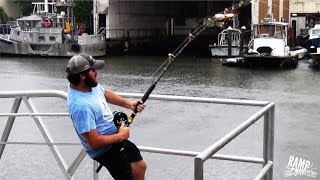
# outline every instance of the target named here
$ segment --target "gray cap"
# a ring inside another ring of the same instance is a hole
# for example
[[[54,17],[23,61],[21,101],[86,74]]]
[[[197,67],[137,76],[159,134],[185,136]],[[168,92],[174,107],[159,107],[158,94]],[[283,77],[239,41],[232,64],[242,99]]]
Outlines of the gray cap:
[[[77,54],[72,57],[69,61],[67,66],[70,70],[71,74],[76,74],[82,72],[91,68],[97,70],[99,70],[103,68],[105,64],[103,60],[96,60],[90,55],[83,53],[79,54]]]

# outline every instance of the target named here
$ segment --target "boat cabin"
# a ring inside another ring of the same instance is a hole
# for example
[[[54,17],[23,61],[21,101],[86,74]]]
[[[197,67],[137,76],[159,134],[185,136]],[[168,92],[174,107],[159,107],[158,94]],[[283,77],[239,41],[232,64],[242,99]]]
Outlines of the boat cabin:
[[[65,22],[70,18],[63,12],[59,14],[54,13],[54,3],[33,2],[34,7],[33,14],[29,16],[24,17],[17,19],[19,27],[13,28],[10,34],[10,40],[29,43],[36,45],[47,45],[65,42],[72,39],[71,34],[67,35],[64,30],[66,25],[65,26]]]
[[[270,18],[265,18],[265,20],[260,23],[252,25],[252,30],[253,50],[256,52],[262,53],[266,53],[277,56],[282,56],[286,54],[285,49],[287,45],[287,41],[288,23],[282,22],[278,22],[274,21]],[[267,48],[259,48],[261,47],[269,47]],[[261,52],[263,51],[268,51],[266,52]]]
[[[239,29],[232,28],[229,28],[225,29],[218,34],[218,45],[221,46],[228,46],[228,32],[231,31],[231,46],[240,46],[240,42],[241,32]]]

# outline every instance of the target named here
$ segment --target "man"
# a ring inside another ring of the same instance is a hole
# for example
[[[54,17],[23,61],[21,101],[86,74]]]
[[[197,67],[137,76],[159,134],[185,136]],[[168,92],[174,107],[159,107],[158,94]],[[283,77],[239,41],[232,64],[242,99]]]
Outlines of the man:
[[[146,167],[146,162],[143,160],[139,150],[136,145],[128,140],[130,132],[129,128],[122,125],[117,129],[113,122],[113,115],[107,103],[118,105],[133,110],[137,107],[138,112],[141,112],[145,107],[141,100],[130,101],[118,95],[111,90],[103,88],[97,81],[97,70],[104,68],[104,61],[93,59],[90,55],[84,54],[77,54],[70,59],[67,66],[67,78],[71,84],[68,88],[68,99],[67,99],[69,111],[75,130],[80,140],[88,155],[93,159],[97,161],[108,169],[113,178],[117,180],[143,180],[145,175]],[[123,147],[120,143],[123,142],[124,146]]]

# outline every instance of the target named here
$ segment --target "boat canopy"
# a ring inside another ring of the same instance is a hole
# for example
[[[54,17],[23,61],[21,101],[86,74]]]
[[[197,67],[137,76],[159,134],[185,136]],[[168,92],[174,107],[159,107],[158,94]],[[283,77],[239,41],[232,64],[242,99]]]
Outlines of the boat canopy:
[[[31,16],[21,17],[23,18],[18,18],[17,21],[42,21],[42,17],[38,15],[29,15]]]

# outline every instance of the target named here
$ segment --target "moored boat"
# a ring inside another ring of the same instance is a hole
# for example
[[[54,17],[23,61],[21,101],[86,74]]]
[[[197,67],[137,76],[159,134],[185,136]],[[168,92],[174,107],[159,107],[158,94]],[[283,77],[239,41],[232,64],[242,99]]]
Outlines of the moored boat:
[[[250,67],[262,67],[285,68],[295,68],[298,63],[298,53],[290,51],[290,47],[287,45],[287,41],[288,23],[282,22],[278,22],[274,21],[270,15],[267,19],[266,17],[263,22],[252,25],[252,45],[249,49],[248,52],[243,55],[245,63]]]
[[[311,45],[309,55],[311,59],[309,59],[310,67],[317,68],[319,68],[320,66],[320,25],[318,24],[316,24],[314,28],[309,29],[309,35],[310,33],[309,40],[311,41]]]
[[[19,26],[12,28],[11,29],[9,36],[0,36],[0,53],[10,55],[21,55],[56,56],[70,57],[78,53],[86,53],[95,57],[100,56],[104,56],[106,52],[105,36],[102,34],[96,34],[90,35],[81,31],[81,33],[74,30],[74,19],[72,14],[70,13],[75,5],[74,1],[55,1],[49,2],[37,2],[31,3],[35,6],[32,15],[23,17],[17,19]],[[66,9],[67,14],[63,11],[59,14],[55,12],[57,6]]]
[[[227,56],[233,57],[241,56],[240,51],[244,52],[246,50],[246,46],[243,46],[243,48],[240,48],[241,36],[241,30],[234,28],[228,27],[230,28],[225,29],[218,34],[218,44],[209,45],[210,50],[213,57],[229,57]],[[228,38],[228,33],[230,33],[230,38]],[[228,39],[230,39],[230,42],[228,42]],[[230,54],[229,52],[230,50]]]

